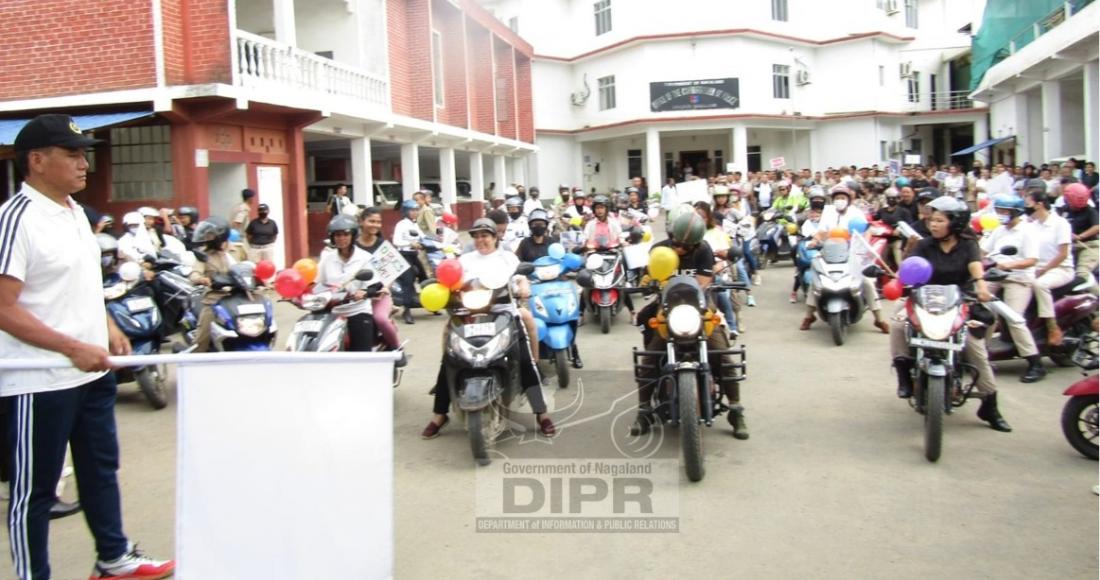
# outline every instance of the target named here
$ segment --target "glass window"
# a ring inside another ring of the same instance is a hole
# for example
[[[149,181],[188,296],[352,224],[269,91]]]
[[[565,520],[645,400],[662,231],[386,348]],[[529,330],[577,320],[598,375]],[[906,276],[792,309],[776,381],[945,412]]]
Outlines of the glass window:
[[[772,20],[779,21],[788,21],[787,0],[771,0]]]
[[[615,108],[616,104],[615,83],[615,76],[611,76],[603,77],[598,79],[599,100],[599,110],[606,110]]]
[[[594,3],[595,27],[597,37],[612,30],[611,11],[611,0],[601,0]]]
[[[912,71],[912,73],[908,80],[908,102],[913,103],[920,103],[920,73],[917,71]]]
[[[436,107],[444,107],[444,78],[443,55],[441,34],[437,31],[432,30],[432,56],[433,78],[433,86],[434,102]]]
[[[786,99],[790,98],[790,92],[789,65],[773,65],[773,97],[779,99]]]
[[[911,28],[918,28],[918,11],[919,7],[918,0],[905,0],[905,17],[906,27]]]
[[[632,178],[635,177],[640,177],[642,174],[642,164],[643,160],[642,155],[642,150],[638,149],[631,149],[627,151],[628,171],[628,177]]]
[[[111,201],[141,201],[173,198],[172,167],[170,141],[170,127],[166,125],[155,126],[116,128],[111,130],[112,191],[110,197]]]

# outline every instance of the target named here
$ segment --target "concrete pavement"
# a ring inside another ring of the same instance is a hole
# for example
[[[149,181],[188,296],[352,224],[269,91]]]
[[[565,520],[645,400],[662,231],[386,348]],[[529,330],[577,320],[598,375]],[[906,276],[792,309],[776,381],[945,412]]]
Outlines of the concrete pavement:
[[[943,459],[932,465],[923,459],[921,418],[895,397],[885,338],[863,320],[844,347],[833,346],[823,323],[799,333],[802,307],[786,303],[792,269],[785,265],[764,271],[764,284],[754,291],[761,306],[747,310],[748,380],[742,388],[752,439],[736,442],[723,419],[705,433],[706,480],[679,483],[679,534],[487,534],[475,532],[475,469],[462,428],[452,421],[437,440],[423,441],[417,435],[430,416],[431,399],[427,394],[439,363],[441,318],[420,312],[414,326],[399,325],[404,338],[409,338],[410,366],[395,399],[396,576],[400,578],[513,578],[518,576],[596,578],[654,573],[666,577],[704,576],[758,578],[1097,577],[1097,558],[1097,464],[1079,457],[1058,430],[1063,389],[1080,375],[1076,369],[1055,369],[1044,382],[1028,385],[1017,382],[1023,363],[999,365],[1002,410],[1015,432],[997,434],[975,418],[973,401],[946,421]],[[623,313],[606,336],[593,323],[581,328],[580,341],[586,364],[569,390],[553,392],[560,432],[554,440],[520,436],[500,443],[498,451],[509,458],[620,458],[635,445],[626,434],[633,407],[629,349],[640,340]],[[175,408],[152,412],[132,384],[122,386],[118,411],[123,456],[121,476],[128,534],[152,555],[169,555],[173,547]],[[53,522],[50,541],[56,579],[86,578],[93,559],[92,543],[81,517]],[[678,458],[678,433],[667,430],[653,457]],[[285,336],[298,311],[281,304],[278,317]],[[356,500],[356,482],[348,481],[348,501]],[[517,422],[533,430],[533,416]],[[0,578],[13,577],[5,561]]]

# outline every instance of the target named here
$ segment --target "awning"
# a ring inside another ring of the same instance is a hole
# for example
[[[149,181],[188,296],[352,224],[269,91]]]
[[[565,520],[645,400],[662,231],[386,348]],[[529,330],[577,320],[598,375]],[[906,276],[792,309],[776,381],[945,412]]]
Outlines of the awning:
[[[1008,136],[1006,137],[1002,137],[989,140],[955,152],[951,154],[951,157],[969,154],[980,150],[985,149],[1014,138],[1016,136]]]
[[[153,111],[132,111],[130,112],[122,112],[80,115],[73,115],[73,120],[82,131],[86,132],[98,129],[117,125],[153,115]],[[13,145],[15,139],[19,132],[31,119],[16,119],[12,120],[0,120],[0,146],[8,146]]]

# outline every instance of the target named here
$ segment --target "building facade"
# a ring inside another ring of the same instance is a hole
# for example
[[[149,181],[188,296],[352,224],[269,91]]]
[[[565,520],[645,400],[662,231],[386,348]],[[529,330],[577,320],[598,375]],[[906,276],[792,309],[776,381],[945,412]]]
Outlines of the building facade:
[[[483,0],[484,6],[534,46],[534,91],[537,155],[531,159],[529,172],[539,184],[576,183],[599,190],[623,186],[631,176],[644,176],[652,188],[671,176],[680,178],[689,166],[696,176],[733,168],[742,171],[782,165],[789,168],[865,165],[910,159],[948,161],[952,153],[983,139],[988,132],[985,108],[968,99],[970,36],[963,28],[981,15],[982,0],[749,0],[733,3],[686,0],[674,3],[652,0],[546,1]]]
[[[72,2],[12,0],[0,8],[0,162],[0,200],[18,189],[10,142],[26,120],[41,112],[67,112],[108,143],[93,150],[89,185],[80,200],[115,216],[140,206],[173,207],[196,205],[202,214],[228,215],[244,187],[253,189],[284,228],[280,262],[315,253],[324,239],[325,203],[338,182],[347,182],[358,204],[395,203],[426,185],[436,185],[448,205],[458,203],[460,186],[478,199],[490,182],[499,187],[525,179],[523,156],[534,150],[531,87],[531,47],[472,0],[158,0]]]

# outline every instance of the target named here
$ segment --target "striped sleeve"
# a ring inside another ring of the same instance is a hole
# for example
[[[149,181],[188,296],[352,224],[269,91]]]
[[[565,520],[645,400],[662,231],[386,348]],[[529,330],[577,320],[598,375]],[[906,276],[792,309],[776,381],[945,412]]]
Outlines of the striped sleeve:
[[[29,247],[25,228],[21,227],[24,214],[30,202],[26,196],[19,195],[0,206],[0,275],[7,275],[25,281]]]

